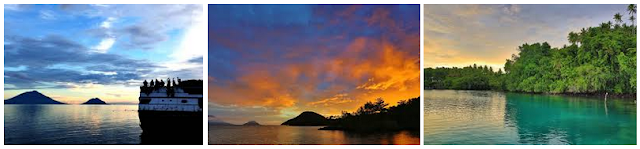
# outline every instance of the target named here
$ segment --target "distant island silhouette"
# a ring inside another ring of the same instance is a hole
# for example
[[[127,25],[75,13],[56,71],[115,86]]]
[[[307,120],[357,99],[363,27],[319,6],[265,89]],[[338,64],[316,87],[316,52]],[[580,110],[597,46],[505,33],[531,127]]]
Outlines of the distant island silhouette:
[[[40,92],[34,90],[34,91],[25,92],[18,95],[9,99],[4,101],[4,104],[66,104],[53,99],[40,93]]]
[[[305,111],[296,117],[292,119],[288,120],[281,124],[281,125],[298,126],[325,126],[329,124],[329,120],[323,116],[317,113],[309,111]]]
[[[84,104],[82,105],[96,104],[107,105],[107,103],[98,98],[93,98],[89,100],[81,104]]]
[[[250,121],[243,124],[245,126],[260,126],[260,124],[258,122],[254,121]]]

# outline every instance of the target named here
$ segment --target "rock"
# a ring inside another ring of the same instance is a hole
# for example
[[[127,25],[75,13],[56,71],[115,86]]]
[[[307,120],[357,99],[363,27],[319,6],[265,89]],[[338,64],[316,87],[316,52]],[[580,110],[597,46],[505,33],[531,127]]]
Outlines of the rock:
[[[42,94],[37,91],[34,91],[36,90],[28,92],[22,93],[16,96],[4,101],[4,104],[66,104],[55,100]]]
[[[309,111],[305,111],[296,117],[285,122],[280,125],[299,126],[325,126],[329,124],[329,120],[323,116],[317,113]]]

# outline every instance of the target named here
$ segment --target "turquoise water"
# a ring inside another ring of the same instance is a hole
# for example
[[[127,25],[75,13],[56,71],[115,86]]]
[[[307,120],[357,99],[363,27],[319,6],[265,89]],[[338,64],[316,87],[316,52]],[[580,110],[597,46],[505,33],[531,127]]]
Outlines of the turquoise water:
[[[508,93],[489,91],[463,91],[441,90],[425,90],[424,106],[424,144],[431,144],[636,144],[636,105],[633,100],[609,99],[605,103],[603,99],[546,95],[540,95]]]

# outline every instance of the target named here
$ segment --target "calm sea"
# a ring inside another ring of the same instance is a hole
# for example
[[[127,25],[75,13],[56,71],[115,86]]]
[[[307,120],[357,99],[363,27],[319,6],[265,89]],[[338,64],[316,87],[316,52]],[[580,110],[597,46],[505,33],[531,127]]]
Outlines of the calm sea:
[[[5,144],[139,144],[142,131],[139,126],[140,123],[138,118],[137,105],[4,105],[4,138]]]
[[[317,130],[321,127],[299,126],[223,126],[209,125],[208,132],[208,140],[209,144],[420,144],[419,133],[411,133],[406,131],[391,133],[361,134],[359,133],[352,133],[335,130]]]
[[[485,91],[425,90],[424,109],[424,144],[431,144],[636,144],[636,104],[631,100],[610,99],[605,103],[603,99],[570,97],[564,96],[522,94]]]

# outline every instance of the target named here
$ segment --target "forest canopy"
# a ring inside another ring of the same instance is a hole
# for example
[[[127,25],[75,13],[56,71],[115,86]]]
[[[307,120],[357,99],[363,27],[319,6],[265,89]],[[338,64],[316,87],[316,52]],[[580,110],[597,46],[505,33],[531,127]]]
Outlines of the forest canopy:
[[[636,5],[631,4],[627,10],[630,15],[629,19],[632,24],[625,24],[622,17],[619,13],[613,16],[615,24],[610,21],[602,23],[599,26],[584,28],[577,32],[571,32],[566,36],[570,44],[553,49],[547,42],[530,44],[526,43],[518,47],[518,53],[507,59],[504,65],[504,69],[495,70],[491,67],[474,65],[461,68],[455,67],[449,68],[441,67],[424,69],[424,79],[425,89],[454,89],[477,90],[500,90],[520,92],[543,93],[612,93],[621,94],[636,93],[636,27],[635,23]]]

